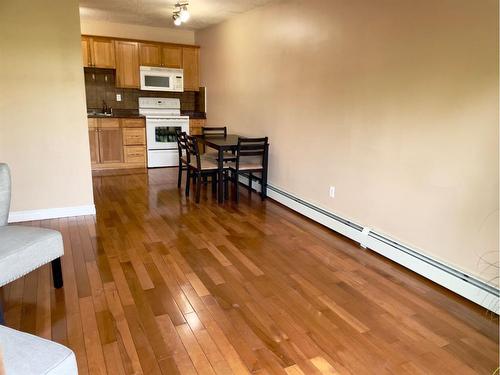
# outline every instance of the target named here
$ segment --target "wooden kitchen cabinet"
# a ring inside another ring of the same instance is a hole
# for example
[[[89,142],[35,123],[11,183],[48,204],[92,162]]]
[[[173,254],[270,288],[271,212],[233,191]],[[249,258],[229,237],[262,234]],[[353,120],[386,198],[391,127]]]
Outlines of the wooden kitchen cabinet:
[[[145,131],[144,129],[138,128],[124,128],[123,131],[123,142],[124,146],[141,145],[146,145]]]
[[[113,40],[109,38],[95,37],[83,36],[81,40],[81,44],[83,64],[84,67],[91,67],[112,69],[116,67],[115,62],[115,53]]]
[[[140,66],[151,66],[184,69],[184,91],[199,91],[199,58],[200,50],[198,46],[194,46],[148,41],[101,37],[99,36],[83,35],[81,40],[82,58],[84,67],[109,68],[116,68],[116,88],[140,88]]]
[[[145,128],[145,122],[144,118],[124,118],[120,119],[121,128]]]
[[[89,144],[92,166],[92,170],[114,169],[137,168],[145,168],[147,159],[145,127],[145,120],[142,118],[88,118],[89,134]]]
[[[140,66],[152,66],[172,68],[182,68],[182,48],[177,46],[161,44],[159,43],[140,43],[139,46]]]
[[[182,67],[184,70],[184,91],[199,91],[199,49],[192,47],[182,47]]]
[[[99,38],[93,37],[90,44],[91,50],[91,54],[93,62],[93,67],[104,68],[116,68],[115,59],[115,55],[114,44],[112,39],[104,38]]]
[[[125,41],[115,41],[116,69],[116,87],[123,88],[140,88],[139,67],[139,43],[135,42]]]
[[[141,66],[158,66],[158,67],[162,66],[162,48],[160,44],[144,43],[139,43],[139,58]]]
[[[173,68],[182,68],[182,48],[174,46],[162,46],[162,63],[164,67]]]
[[[96,164],[100,162],[99,151],[99,132],[97,128],[89,128],[89,141],[90,151],[91,163],[92,165]]]
[[[124,146],[125,161],[126,163],[131,164],[131,163],[135,164],[139,163],[140,164],[145,164],[146,162],[146,147],[144,146],[126,146],[125,148]]]
[[[81,46],[83,65],[85,67],[90,67],[92,63],[90,53],[90,38],[82,36],[81,41]]]
[[[190,119],[189,122],[190,135],[201,135],[202,133],[202,129],[205,125],[206,127],[206,119]]]
[[[100,163],[106,164],[107,163],[119,163],[123,162],[123,153],[122,132],[122,128],[98,128],[99,138],[99,151]]]

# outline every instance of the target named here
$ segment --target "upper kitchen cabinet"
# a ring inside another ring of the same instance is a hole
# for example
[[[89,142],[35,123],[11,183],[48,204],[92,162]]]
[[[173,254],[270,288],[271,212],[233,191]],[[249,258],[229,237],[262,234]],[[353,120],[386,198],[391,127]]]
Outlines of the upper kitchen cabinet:
[[[84,67],[111,68],[115,68],[115,53],[113,45],[113,40],[108,38],[92,37],[83,36],[81,40],[82,55]]]
[[[116,68],[115,59],[115,55],[114,44],[113,40],[106,38],[99,38],[93,37],[91,40],[91,53],[93,60],[93,66],[100,68]]]
[[[170,68],[182,68],[182,49],[181,47],[171,46],[163,46],[162,49],[162,62],[163,66]]]
[[[160,44],[144,43],[139,43],[139,58],[141,66],[162,66],[162,48]]]
[[[152,66],[172,68],[182,68],[182,48],[177,46],[166,45],[158,43],[139,43],[139,57],[141,66]]]
[[[184,71],[184,90],[189,91],[199,91],[199,48],[193,47],[182,47],[182,67]]]
[[[116,65],[116,86],[122,88],[140,88],[139,65],[139,43],[130,41],[121,41],[116,40],[115,43]]]
[[[90,38],[82,36],[81,41],[81,49],[82,53],[83,65],[85,67],[90,67],[92,63],[91,61],[90,48]]]

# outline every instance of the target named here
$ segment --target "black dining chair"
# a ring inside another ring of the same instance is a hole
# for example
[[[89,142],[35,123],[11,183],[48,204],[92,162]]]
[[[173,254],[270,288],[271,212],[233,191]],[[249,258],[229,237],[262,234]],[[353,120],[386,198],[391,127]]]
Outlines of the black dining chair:
[[[225,126],[223,127],[202,127],[202,135],[205,137],[215,136],[216,137],[226,137],[227,135],[227,127]]]
[[[182,187],[181,186],[182,175],[182,171],[187,171],[189,163],[188,160],[186,140],[186,133],[179,130],[177,130],[176,133],[178,152],[179,165],[178,174],[178,188]]]
[[[217,184],[218,164],[214,160],[204,157],[200,154],[198,142],[197,138],[192,136],[186,135],[186,142],[188,161],[188,169],[186,185],[186,196],[189,196],[190,190],[191,179],[194,179],[195,185],[195,199],[196,203],[200,203],[201,189],[201,184],[208,181],[207,177],[211,177],[212,187],[212,192],[215,192],[217,188]]]
[[[237,202],[239,199],[239,193],[238,184],[240,175],[245,175],[248,179],[248,188],[251,193],[253,180],[259,181],[261,185],[261,197],[263,201],[266,197],[267,187],[268,163],[268,150],[269,148],[268,137],[260,138],[243,138],[239,137],[236,152],[236,160],[228,165],[230,171],[234,189],[235,192],[234,197]]]

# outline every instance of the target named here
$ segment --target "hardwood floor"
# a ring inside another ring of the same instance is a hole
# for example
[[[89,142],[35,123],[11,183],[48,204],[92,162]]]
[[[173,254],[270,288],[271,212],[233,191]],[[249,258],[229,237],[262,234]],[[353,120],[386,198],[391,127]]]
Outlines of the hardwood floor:
[[[68,345],[76,353],[80,374],[374,374],[491,374],[498,365],[499,355],[497,317],[399,266],[386,260],[268,200],[262,203],[254,193],[252,201],[242,192],[239,205],[218,205],[205,190],[199,206],[177,189],[176,169],[94,177],[97,216],[58,219],[26,224],[57,229],[63,233],[65,246],[63,261],[64,289],[54,290],[51,283],[49,264],[4,287],[7,325]]]

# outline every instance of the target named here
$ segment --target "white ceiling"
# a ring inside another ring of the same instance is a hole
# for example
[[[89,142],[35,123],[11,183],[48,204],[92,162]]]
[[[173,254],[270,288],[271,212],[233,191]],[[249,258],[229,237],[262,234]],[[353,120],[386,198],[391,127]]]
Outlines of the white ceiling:
[[[79,0],[81,19],[92,20],[97,20],[121,23],[135,24],[159,27],[174,27],[172,17],[172,11],[177,0]],[[189,0],[189,4],[188,8],[191,14],[191,18],[187,23],[180,27],[186,29],[200,29],[223,21],[234,15],[245,12],[259,6],[267,4],[277,0]]]

